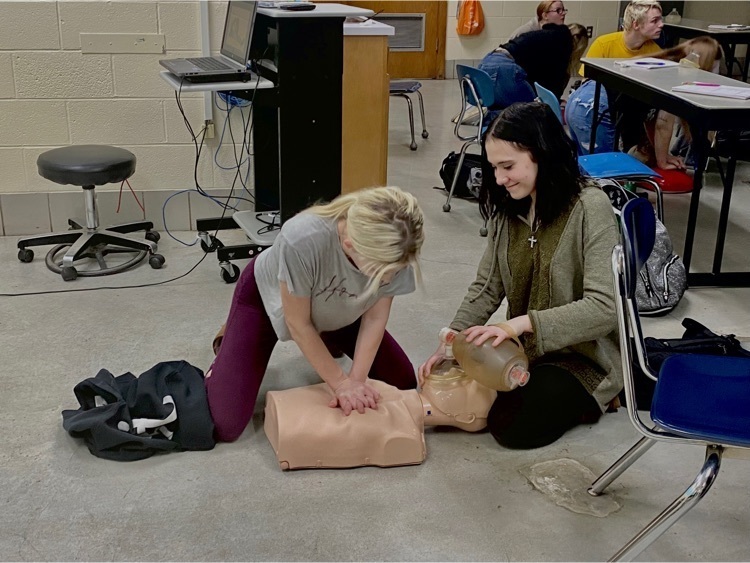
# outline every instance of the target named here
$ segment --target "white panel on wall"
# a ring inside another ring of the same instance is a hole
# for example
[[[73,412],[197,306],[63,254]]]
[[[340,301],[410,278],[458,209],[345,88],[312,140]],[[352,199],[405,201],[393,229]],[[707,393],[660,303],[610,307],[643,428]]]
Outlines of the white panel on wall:
[[[118,33],[154,33],[158,31],[156,2],[55,2],[59,7],[63,49],[80,49],[80,32],[103,33],[107,32]]]

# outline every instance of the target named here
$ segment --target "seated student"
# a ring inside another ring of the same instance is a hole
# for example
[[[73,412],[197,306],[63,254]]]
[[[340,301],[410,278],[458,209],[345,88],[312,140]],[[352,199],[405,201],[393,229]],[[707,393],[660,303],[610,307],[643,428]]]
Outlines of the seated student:
[[[237,283],[219,352],[206,376],[206,391],[217,440],[236,441],[251,419],[259,389],[276,342],[293,340],[333,393],[331,407],[340,407],[345,414],[377,407],[379,394],[368,382],[368,378],[381,380],[400,389],[410,389],[416,386],[413,366],[402,349],[385,329],[394,296],[414,292],[419,253],[424,240],[422,212],[413,196],[393,186],[363,190],[340,196],[328,204],[314,206],[286,221],[272,246],[248,264]],[[353,359],[348,375],[335,360],[330,350],[343,352]]]
[[[645,125],[647,133],[642,142],[631,153],[647,164],[665,170],[674,169],[685,170],[685,161],[679,156],[675,156],[670,153],[670,145],[676,119],[674,115],[662,110],[654,110]],[[712,72],[718,72],[722,54],[721,47],[716,40],[708,36],[700,36],[684,42],[674,47],[649,55],[653,57],[679,62],[692,54],[697,55],[697,61],[693,64],[699,69]],[[681,133],[678,143],[690,145],[690,133],[688,124],[680,119]]]
[[[661,50],[654,40],[660,36],[663,25],[662,12],[660,3],[649,0],[632,0],[624,10],[623,25],[624,31],[607,34],[596,38],[585,56],[591,58],[614,58],[623,59],[641,56],[648,56]],[[570,95],[565,110],[565,118],[572,137],[578,146],[578,151],[581,155],[590,153],[590,138],[593,116],[593,103],[596,83],[589,79]],[[610,152],[614,150],[614,125],[611,120],[606,90],[602,87],[599,105],[600,121],[597,128],[595,152]],[[637,143],[640,137],[641,125],[649,110],[640,104],[633,103],[629,109],[628,127],[623,129],[623,142],[627,148]],[[583,68],[579,72],[583,76]]]
[[[541,30],[526,33],[488,53],[479,64],[479,68],[489,74],[495,85],[495,105],[492,109],[500,110],[516,102],[526,102],[534,100],[536,96],[532,83],[537,82],[554,93],[557,97],[561,97],[568,82],[571,68],[579,64],[580,58],[588,43],[588,36],[584,27],[579,24],[562,25],[548,24]]]
[[[580,422],[597,420],[622,388],[621,360],[616,329],[615,300],[610,262],[612,249],[618,243],[618,229],[609,199],[600,189],[586,185],[579,171],[575,149],[553,111],[543,103],[516,103],[501,112],[486,133],[484,148],[486,154],[485,171],[479,198],[482,214],[490,220],[490,237],[475,278],[450,325],[478,345],[490,339],[495,346],[516,333],[521,339],[530,363],[530,376],[525,386],[499,393],[488,415],[488,428],[499,444],[512,448],[533,448],[550,444]],[[430,373],[434,364],[443,358],[444,349],[440,347],[419,369],[420,381]],[[498,325],[484,325],[507,298],[507,321]]]
[[[508,40],[512,40],[521,35],[528,32],[541,30],[543,26],[549,23],[560,25],[564,25],[566,15],[568,11],[564,6],[563,2],[559,0],[544,0],[537,5],[536,12],[536,16],[526,23],[517,28],[510,36]]]

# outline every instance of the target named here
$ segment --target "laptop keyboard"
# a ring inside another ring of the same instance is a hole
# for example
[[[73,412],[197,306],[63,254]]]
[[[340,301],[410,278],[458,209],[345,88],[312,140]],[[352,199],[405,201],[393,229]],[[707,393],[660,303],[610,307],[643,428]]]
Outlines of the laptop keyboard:
[[[213,58],[203,57],[205,58],[188,58],[187,60],[191,63],[203,70],[209,71],[214,70],[227,70],[232,68]]]

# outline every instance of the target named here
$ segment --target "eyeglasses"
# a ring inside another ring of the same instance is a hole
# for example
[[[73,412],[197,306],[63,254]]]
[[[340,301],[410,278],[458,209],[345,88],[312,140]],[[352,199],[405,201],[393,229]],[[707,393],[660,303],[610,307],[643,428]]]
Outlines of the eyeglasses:
[[[545,13],[549,13],[553,12],[556,13],[560,15],[565,14],[567,14],[569,10],[565,8],[555,8],[557,9],[549,10]]]

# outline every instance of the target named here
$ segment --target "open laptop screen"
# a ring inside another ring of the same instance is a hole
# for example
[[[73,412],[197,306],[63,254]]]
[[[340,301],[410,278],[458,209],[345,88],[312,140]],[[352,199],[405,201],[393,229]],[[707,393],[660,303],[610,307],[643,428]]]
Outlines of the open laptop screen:
[[[248,62],[249,50],[257,6],[257,1],[230,1],[228,6],[221,49],[221,54],[244,66]]]

